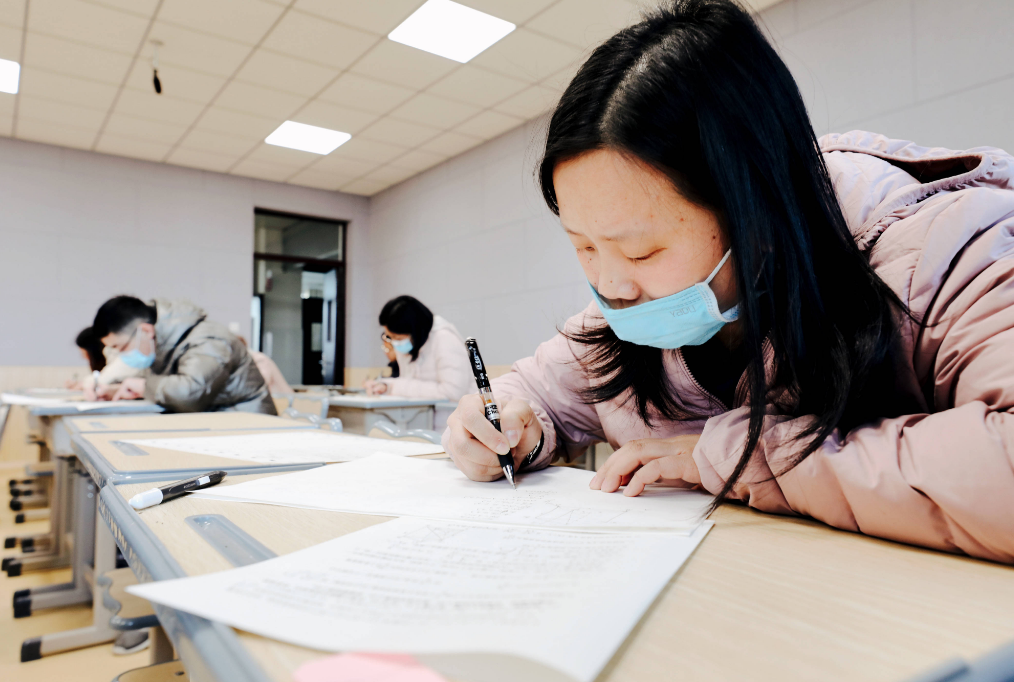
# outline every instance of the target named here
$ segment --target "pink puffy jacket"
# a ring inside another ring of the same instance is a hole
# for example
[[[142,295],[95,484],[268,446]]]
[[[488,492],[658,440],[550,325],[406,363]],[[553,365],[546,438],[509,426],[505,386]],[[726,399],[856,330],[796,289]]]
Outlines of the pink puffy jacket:
[[[820,144],[850,230],[880,275],[928,326],[921,334],[909,323],[902,330],[905,365],[902,380],[921,406],[921,413],[887,419],[853,430],[845,439],[835,434],[801,464],[774,480],[792,446],[791,436],[809,420],[773,414],[766,419],[764,440],[732,496],[766,512],[808,515],[836,527],[899,541],[1011,563],[1014,555],[1014,158],[992,147],[959,152],[938,148],[929,149],[863,131],[823,137]],[[717,493],[732,470],[746,440],[748,417],[744,381],[740,384],[732,410],[715,410],[677,351],[665,361],[670,380],[685,404],[711,417],[702,421],[665,423],[650,431],[633,409],[617,400],[593,406],[584,405],[573,392],[588,381],[573,363],[574,351],[560,334],[492,383],[499,401],[518,396],[531,402],[547,437],[538,465],[546,466],[554,456],[578,452],[595,441],[608,441],[614,448],[634,439],[702,434],[693,455],[707,490]],[[598,312],[594,303],[566,324],[575,326]]]
[[[399,377],[381,379],[388,387],[387,395],[410,398],[423,398],[447,401],[457,401],[463,396],[477,391],[464,345],[464,340],[454,325],[436,314],[429,336],[419,351],[417,359],[413,361],[410,354],[397,354]]]

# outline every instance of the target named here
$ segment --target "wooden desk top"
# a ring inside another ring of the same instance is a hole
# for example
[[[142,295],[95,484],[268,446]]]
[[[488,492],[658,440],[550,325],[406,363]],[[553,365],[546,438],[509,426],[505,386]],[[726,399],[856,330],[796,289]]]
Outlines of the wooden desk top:
[[[740,506],[726,505],[711,518],[717,524],[693,556],[665,590],[598,679],[602,682],[633,682],[753,680],[785,682],[795,680],[898,682],[954,656],[974,659],[1014,637],[1014,568],[916,548],[829,528],[814,521],[762,514]],[[231,568],[227,561],[211,548],[196,542],[184,519],[193,514],[223,514],[278,555],[285,554],[389,519],[381,517],[219,501],[188,497],[139,512],[142,520],[190,576]],[[240,640],[272,679],[286,682],[300,665],[323,654],[240,632]],[[153,484],[118,486],[125,499]],[[234,475],[221,485],[234,484],[254,477]]]
[[[118,415],[114,416],[100,415],[81,416],[66,419],[71,433],[82,433],[123,431],[153,431],[236,430],[307,428],[307,424],[266,414],[238,412],[205,412],[207,413]]]

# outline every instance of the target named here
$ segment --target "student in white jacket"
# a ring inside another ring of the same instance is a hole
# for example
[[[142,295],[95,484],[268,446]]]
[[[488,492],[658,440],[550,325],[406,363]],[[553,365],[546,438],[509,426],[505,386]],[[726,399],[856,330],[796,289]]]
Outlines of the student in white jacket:
[[[365,381],[367,394],[457,401],[464,395],[475,392],[476,388],[465,351],[463,338],[452,324],[439,316],[435,316],[426,306],[411,296],[400,296],[387,302],[381,312],[379,320],[384,329],[384,340],[392,345],[396,353],[399,370],[399,377]]]

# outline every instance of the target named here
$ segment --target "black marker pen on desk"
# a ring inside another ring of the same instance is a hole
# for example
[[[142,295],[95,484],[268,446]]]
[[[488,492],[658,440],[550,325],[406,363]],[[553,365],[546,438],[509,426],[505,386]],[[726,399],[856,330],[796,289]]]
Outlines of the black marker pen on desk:
[[[501,430],[498,408],[495,402],[481,356],[475,339],[470,337],[465,340],[466,350],[469,356],[470,363],[480,395],[483,400],[486,419],[500,432]],[[510,453],[503,455],[497,454],[498,460],[507,479],[516,490],[513,459]]]
[[[135,509],[140,510],[175,498],[196,490],[212,486],[224,479],[227,474],[223,471],[213,471],[198,476],[173,483],[159,488],[155,488],[135,495],[129,500],[129,504]]]

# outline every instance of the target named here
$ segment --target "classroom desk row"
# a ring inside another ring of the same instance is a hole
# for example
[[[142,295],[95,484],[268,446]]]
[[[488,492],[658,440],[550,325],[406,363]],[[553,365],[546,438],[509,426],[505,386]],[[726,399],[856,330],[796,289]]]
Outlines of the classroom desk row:
[[[766,515],[730,504],[711,517],[717,524],[693,557],[669,584],[599,677],[600,681],[711,680],[904,680],[956,655],[973,660],[1014,637],[1014,568],[916,548],[834,530],[812,521]],[[95,529],[93,575],[102,575],[114,538],[139,581],[204,574],[295,551],[386,520],[379,517],[187,498],[137,512],[125,502],[138,491],[214,467],[232,470],[226,486],[257,476],[281,475],[235,461],[150,448],[143,457],[121,447],[124,438],[183,436],[198,431],[205,435],[268,428],[292,428],[293,423],[270,416],[219,414],[116,417],[79,417],[66,420],[75,452],[90,480],[101,487],[97,508],[102,521]],[[258,637],[163,607],[155,607],[160,622],[193,679],[289,681],[295,668],[323,653]],[[109,616],[96,604],[96,626]],[[440,660],[422,659],[439,670]],[[492,662],[489,680],[498,679]]]

